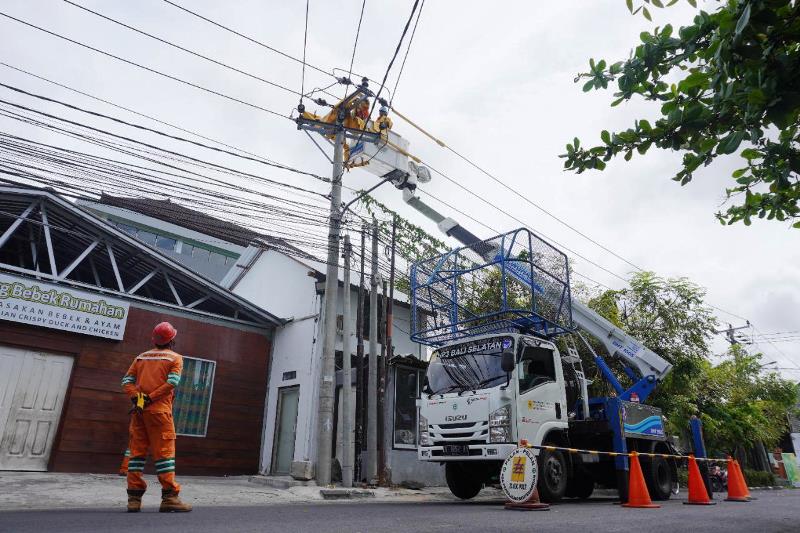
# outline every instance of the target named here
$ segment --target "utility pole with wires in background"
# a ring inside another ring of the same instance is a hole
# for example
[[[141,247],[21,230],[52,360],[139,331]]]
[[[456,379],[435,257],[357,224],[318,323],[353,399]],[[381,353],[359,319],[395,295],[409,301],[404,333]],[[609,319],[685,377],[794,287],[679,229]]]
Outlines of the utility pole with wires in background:
[[[752,344],[752,340],[741,334],[736,334],[737,331],[750,328],[752,327],[748,320],[744,326],[733,327],[731,324],[728,324],[728,328],[716,331],[717,334],[725,334],[727,340],[731,345],[742,344]]]
[[[329,485],[331,480],[333,426],[335,391],[335,357],[337,302],[341,223],[344,210],[341,200],[342,177],[344,172],[346,140],[377,143],[381,134],[350,127],[354,121],[353,112],[373,95],[369,88],[366,78],[351,94],[335,105],[325,117],[319,117],[311,113],[306,113],[302,100],[297,109],[299,114],[295,121],[299,130],[311,131],[333,139],[334,154],[331,184],[328,246],[323,315],[323,344],[316,431],[317,449],[316,475],[317,483],[322,486]]]

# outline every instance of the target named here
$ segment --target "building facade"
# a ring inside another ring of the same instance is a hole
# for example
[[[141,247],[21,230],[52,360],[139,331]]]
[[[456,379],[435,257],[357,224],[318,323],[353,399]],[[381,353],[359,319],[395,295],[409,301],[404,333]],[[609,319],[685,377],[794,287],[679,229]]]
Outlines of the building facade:
[[[182,380],[176,389],[175,410],[179,474],[223,475],[257,473],[260,465],[266,385],[275,330],[283,321],[100,219],[51,192],[39,189],[4,187],[0,189],[0,211],[8,215],[0,218],[0,470],[48,470],[68,472],[116,472],[127,444],[130,401],[121,390],[120,381],[136,355],[150,348],[150,334],[155,323],[168,320],[179,330],[176,349],[185,356]]]
[[[80,205],[124,231],[158,248],[186,266],[211,275],[226,289],[257,306],[285,319],[285,323],[275,332],[264,413],[260,471],[268,475],[290,475],[293,463],[316,464],[316,410],[321,360],[325,264],[277,238],[261,235],[166,201],[104,197],[95,202],[79,201]],[[395,366],[389,366],[381,441],[386,447],[386,470],[391,473],[391,482],[415,481],[430,485],[444,483],[443,470],[439,465],[416,462],[416,425],[408,428],[408,417],[396,417],[394,405],[398,387],[393,380]],[[419,360],[426,358],[424,347],[410,341],[410,307],[402,295],[397,295],[393,308],[394,352]],[[341,388],[346,380],[339,369],[335,414],[336,456],[341,458]],[[336,340],[337,368],[341,369],[342,347],[342,296],[344,288],[340,277],[337,301],[338,336]],[[203,260],[198,263],[196,253],[204,249],[228,258],[224,263],[218,258],[214,266],[208,266],[205,251],[201,252]],[[355,332],[357,288],[354,284],[351,290],[351,331]],[[354,370],[349,382],[355,391],[355,337],[350,342]],[[394,445],[396,424],[400,425],[405,441]],[[399,386],[399,394],[404,397],[409,394],[404,380]],[[188,245],[193,250],[192,254],[185,253]]]

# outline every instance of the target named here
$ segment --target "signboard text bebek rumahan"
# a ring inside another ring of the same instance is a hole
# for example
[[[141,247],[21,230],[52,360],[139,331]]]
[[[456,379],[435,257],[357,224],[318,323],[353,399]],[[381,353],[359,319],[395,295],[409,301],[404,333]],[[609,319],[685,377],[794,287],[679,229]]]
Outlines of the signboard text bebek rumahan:
[[[129,311],[129,303],[120,300],[75,289],[0,273],[0,320],[10,321],[122,341]]]

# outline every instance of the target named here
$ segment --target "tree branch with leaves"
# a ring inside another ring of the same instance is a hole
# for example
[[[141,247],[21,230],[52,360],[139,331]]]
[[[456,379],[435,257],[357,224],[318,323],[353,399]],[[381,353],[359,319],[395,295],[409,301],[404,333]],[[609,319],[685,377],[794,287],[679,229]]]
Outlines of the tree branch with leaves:
[[[612,107],[637,97],[652,102],[661,116],[656,121],[636,120],[631,128],[617,132],[601,131],[601,144],[584,148],[577,137],[566,146],[564,168],[579,173],[592,169],[603,170],[611,159],[621,155],[628,162],[635,154],[644,155],[653,147],[683,153],[682,166],[672,179],[683,185],[689,184],[698,168],[711,166],[718,158],[738,152],[745,165],[732,173],[733,183],[726,190],[728,209],[715,215],[724,224],[743,223],[749,226],[753,217],[792,222],[794,228],[800,228],[800,29],[800,2],[791,0],[729,0],[712,13],[699,11],[692,23],[675,31],[671,25],[640,34],[641,42],[626,61],[612,62],[590,59],[589,71],[578,75],[575,81],[584,80],[583,91],[607,89],[612,82],[617,86]],[[645,5],[633,10],[633,1],[627,1],[629,10],[651,16]],[[664,8],[661,2],[645,0],[646,4]]]

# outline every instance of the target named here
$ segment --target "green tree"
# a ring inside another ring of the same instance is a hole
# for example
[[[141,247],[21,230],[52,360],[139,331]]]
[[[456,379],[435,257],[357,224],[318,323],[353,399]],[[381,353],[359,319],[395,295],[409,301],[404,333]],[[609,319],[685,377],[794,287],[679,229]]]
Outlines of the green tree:
[[[715,330],[716,321],[710,308],[704,304],[705,290],[684,278],[663,279],[651,272],[639,272],[632,277],[628,289],[604,292],[589,301],[589,306],[617,325],[673,365],[673,370],[656,390],[649,401],[663,410],[674,431],[681,427],[696,409],[693,405],[691,393],[700,374],[700,369],[710,351],[708,343]],[[617,371],[617,376],[625,376],[622,372]],[[611,363],[619,370],[618,363]]]
[[[762,354],[750,354],[739,345],[733,345],[722,362],[715,366],[707,362],[702,365],[700,377],[697,381],[694,403],[705,427],[705,436],[709,449],[721,453],[732,453],[739,447],[748,448],[762,441],[768,448],[775,445],[786,430],[787,424],[786,416],[797,400],[798,389],[795,384],[781,378],[776,372],[762,373]]]
[[[647,402],[662,408],[671,434],[684,434],[690,415],[700,415],[705,427],[705,437],[709,449],[717,453],[731,453],[738,448],[749,448],[762,441],[766,446],[773,446],[785,430],[787,413],[797,401],[798,386],[774,373],[763,374],[762,354],[749,354],[740,346],[733,346],[721,363],[714,366],[709,358],[709,341],[716,328],[716,322],[711,311],[704,303],[705,290],[683,278],[663,279],[650,272],[641,272],[632,277],[629,289],[605,291],[590,299],[588,305],[673,364],[673,370]],[[596,379],[593,394],[608,393],[606,385]],[[618,363],[610,361],[618,376],[623,376]],[[623,383],[630,383],[629,379],[623,378]],[[593,343],[596,351],[600,345]]]
[[[588,169],[603,170],[610,159],[620,155],[627,161],[636,153],[645,154],[652,146],[683,153],[682,166],[673,178],[684,186],[691,181],[696,170],[714,163],[717,158],[738,152],[745,165],[733,172],[731,186],[726,189],[728,210],[716,214],[721,223],[730,224],[740,221],[749,226],[752,216],[789,222],[800,229],[800,136],[798,132],[800,112],[800,2],[793,0],[727,0],[711,13],[699,11],[692,22],[676,31],[669,25],[639,35],[641,42],[626,61],[589,60],[589,72],[579,74],[576,80],[584,80],[583,91],[606,89],[612,81],[617,85],[612,107],[636,97],[650,101],[660,117],[652,123],[644,118],[635,121],[632,128],[617,132],[602,131],[599,145],[584,148],[576,137],[566,148],[564,168],[580,173]],[[650,20],[649,6],[664,7],[659,0],[645,0],[638,9]],[[634,12],[632,0],[627,0],[628,8]]]
[[[410,295],[411,289],[408,268],[412,262],[437,256],[446,252],[448,248],[443,241],[432,236],[422,228],[412,223],[396,213],[370,195],[365,195],[358,202],[365,207],[368,214],[377,217],[380,235],[387,241],[391,238],[392,220],[396,219],[396,254],[402,260],[397,269],[395,288],[404,293]],[[364,191],[360,191],[356,194],[360,194]]]

